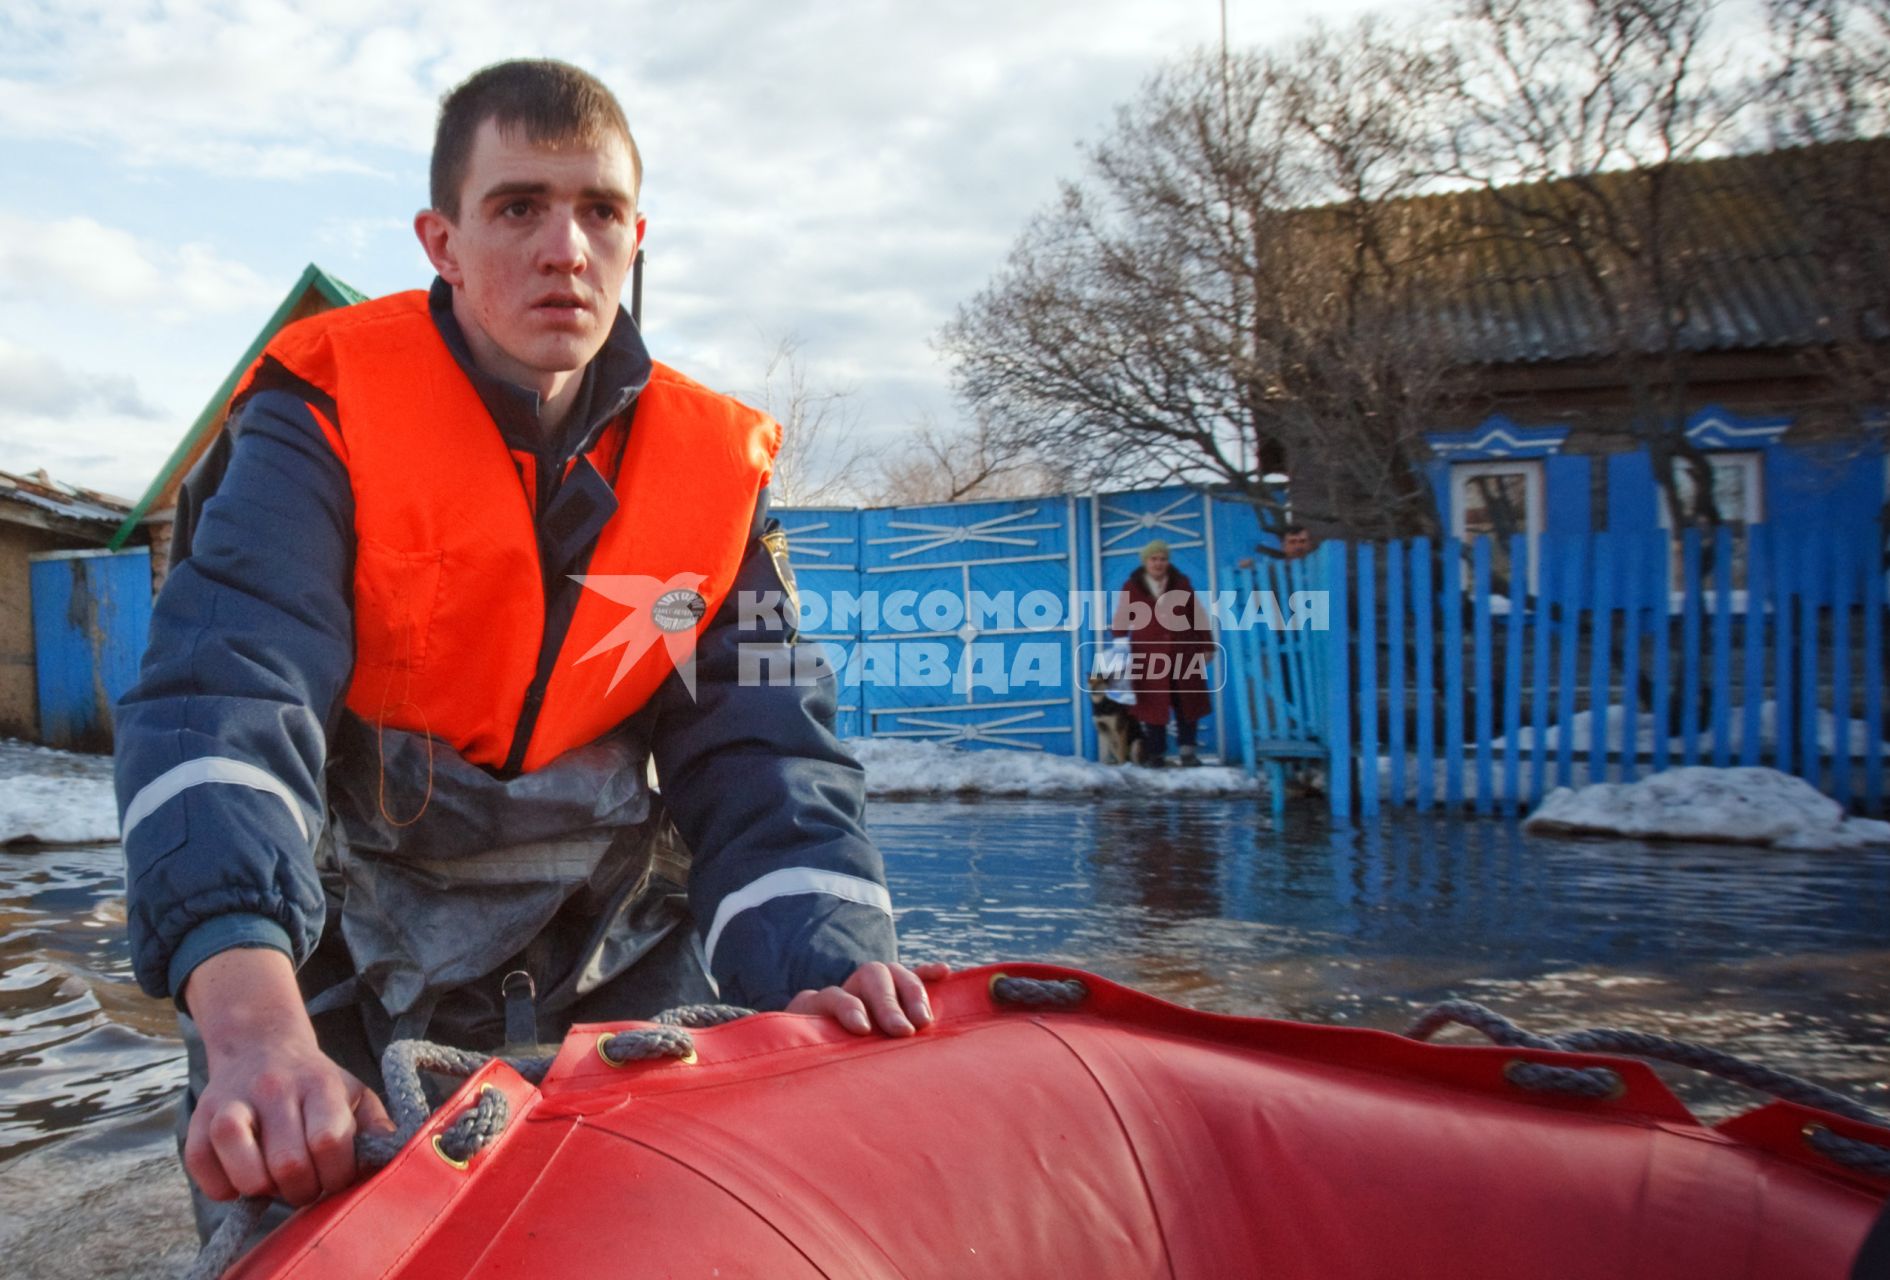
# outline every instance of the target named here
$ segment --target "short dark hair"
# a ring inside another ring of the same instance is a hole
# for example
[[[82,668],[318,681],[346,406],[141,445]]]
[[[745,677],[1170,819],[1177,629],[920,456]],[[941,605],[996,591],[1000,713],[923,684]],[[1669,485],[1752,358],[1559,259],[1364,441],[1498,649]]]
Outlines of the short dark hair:
[[[1307,527],[1302,524],[1292,523],[1284,526],[1281,531],[1282,538],[1296,534],[1303,534],[1308,533]]]
[[[594,144],[615,134],[628,145],[636,188],[640,190],[643,162],[619,102],[600,80],[575,66],[552,59],[522,59],[493,64],[475,73],[442,98],[430,167],[430,197],[433,207],[455,221],[473,143],[480,126],[490,118],[504,131],[520,130],[528,141],[540,144]]]

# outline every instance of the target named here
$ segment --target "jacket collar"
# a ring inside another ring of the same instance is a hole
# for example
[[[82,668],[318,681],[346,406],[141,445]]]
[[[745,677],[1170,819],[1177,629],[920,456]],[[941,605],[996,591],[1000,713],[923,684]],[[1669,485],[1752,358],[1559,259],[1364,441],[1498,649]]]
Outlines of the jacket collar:
[[[452,287],[437,276],[429,292],[429,312],[445,343],[479,395],[510,449],[531,452],[558,463],[593,447],[604,426],[627,408],[648,383],[653,363],[636,325],[621,306],[603,346],[584,371],[578,395],[562,429],[552,439],[545,439],[538,425],[540,398],[536,392],[484,371],[477,365],[452,309]]]

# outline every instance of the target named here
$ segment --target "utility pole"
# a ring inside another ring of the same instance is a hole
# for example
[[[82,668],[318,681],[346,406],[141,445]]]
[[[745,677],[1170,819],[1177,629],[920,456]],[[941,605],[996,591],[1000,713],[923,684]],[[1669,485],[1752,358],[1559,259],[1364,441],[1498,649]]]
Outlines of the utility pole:
[[[1227,0],[1219,0],[1220,24],[1220,69],[1223,93],[1223,140],[1226,145],[1231,145],[1232,139],[1230,57],[1228,34]],[[1244,484],[1248,469],[1247,423],[1236,423],[1239,468]],[[1238,295],[1239,287],[1237,281],[1233,288]],[[1238,314],[1238,297],[1236,297],[1236,314]],[[1255,450],[1257,455],[1259,451],[1256,439]]]

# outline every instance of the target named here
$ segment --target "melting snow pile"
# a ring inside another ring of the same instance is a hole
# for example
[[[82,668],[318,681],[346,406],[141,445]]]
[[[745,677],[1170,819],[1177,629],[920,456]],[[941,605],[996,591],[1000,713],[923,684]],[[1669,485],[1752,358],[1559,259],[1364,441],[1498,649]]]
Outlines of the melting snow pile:
[[[17,742],[0,740],[0,846],[15,841],[36,841],[48,844],[84,844],[115,843],[118,838],[118,819],[109,758],[74,754]]]
[[[847,740],[845,746],[865,767],[867,791],[873,795],[980,793],[1001,795],[1152,794],[1219,795],[1254,792],[1257,784],[1238,769],[1213,766],[1154,769],[1131,766],[1107,766],[1081,759],[1025,750],[967,750],[932,742],[880,738]]]
[[[1629,784],[1601,783],[1574,790],[1558,787],[1523,824],[1531,833],[1570,833],[1767,845],[1781,849],[1843,850],[1890,843],[1890,823],[1847,817],[1844,807],[1803,780],[1766,768],[1682,767]]]

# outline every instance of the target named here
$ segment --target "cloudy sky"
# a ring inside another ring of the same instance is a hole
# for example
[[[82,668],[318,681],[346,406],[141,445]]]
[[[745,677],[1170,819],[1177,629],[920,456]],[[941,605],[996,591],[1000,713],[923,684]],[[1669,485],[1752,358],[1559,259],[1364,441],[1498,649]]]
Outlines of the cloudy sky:
[[[813,385],[853,388],[852,404],[875,439],[889,439],[924,414],[955,420],[948,373],[930,345],[940,326],[995,270],[1024,221],[1079,169],[1078,142],[1101,134],[1113,109],[1163,60],[1219,39],[1219,0],[951,0],[930,4],[833,0],[794,6],[747,0],[552,5],[525,0],[157,0],[9,0],[0,13],[0,163],[15,177],[0,188],[0,471],[48,470],[61,479],[136,497],[308,261],[372,295],[426,284],[431,276],[409,227],[423,199],[433,114],[440,93],[481,65],[510,56],[560,56],[595,70],[622,98],[646,161],[646,331],[656,356],[721,389],[753,393],[777,341],[797,337]],[[1227,0],[1235,43],[1269,43],[1301,32],[1311,7],[1278,0]]]

